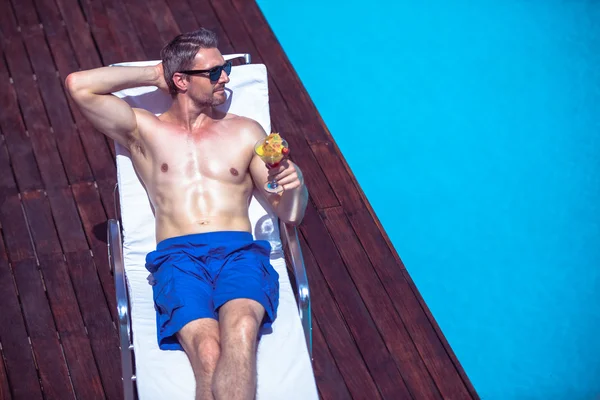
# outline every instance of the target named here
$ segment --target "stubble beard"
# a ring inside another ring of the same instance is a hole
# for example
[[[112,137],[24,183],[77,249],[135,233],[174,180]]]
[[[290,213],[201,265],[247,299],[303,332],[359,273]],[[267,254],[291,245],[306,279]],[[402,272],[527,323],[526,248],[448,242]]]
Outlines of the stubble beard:
[[[194,99],[194,102],[197,107],[202,108],[212,107],[216,107],[223,104],[226,100],[226,97],[223,92],[223,96],[217,96],[213,95],[209,97],[205,97],[200,99]]]

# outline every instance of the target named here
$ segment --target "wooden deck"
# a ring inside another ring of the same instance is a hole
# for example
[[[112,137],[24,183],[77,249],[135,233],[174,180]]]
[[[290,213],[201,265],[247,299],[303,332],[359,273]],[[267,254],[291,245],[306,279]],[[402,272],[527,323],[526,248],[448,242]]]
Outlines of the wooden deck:
[[[254,62],[266,64],[268,68],[273,129],[283,132],[293,150],[293,159],[302,169],[312,197],[300,231],[313,302],[314,370],[322,399],[469,399],[478,397],[380,225],[308,95],[254,0],[0,0],[0,131],[0,338],[2,357],[0,364],[0,399],[122,399],[114,291],[106,250],[106,220],[114,217],[113,190],[116,179],[113,146],[87,123],[65,95],[63,81],[70,72],[119,62],[158,58],[160,47],[178,33],[204,26],[218,32],[222,53],[250,52]]]

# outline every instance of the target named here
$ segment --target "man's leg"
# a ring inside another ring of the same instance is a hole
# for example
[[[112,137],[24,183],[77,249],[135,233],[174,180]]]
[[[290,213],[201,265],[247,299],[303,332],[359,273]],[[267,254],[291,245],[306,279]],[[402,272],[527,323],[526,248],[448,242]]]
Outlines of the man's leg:
[[[177,333],[177,337],[185,352],[190,360],[194,373],[196,381],[196,400],[213,400],[212,389],[211,391],[213,375],[220,355],[219,332],[219,325],[216,320],[209,318],[203,318],[191,322],[187,324]]]
[[[264,307],[254,300],[246,299],[237,299],[226,302],[219,310],[219,322],[221,351],[213,381],[213,393],[216,400],[253,400],[256,393],[256,348],[258,331],[265,312]]]

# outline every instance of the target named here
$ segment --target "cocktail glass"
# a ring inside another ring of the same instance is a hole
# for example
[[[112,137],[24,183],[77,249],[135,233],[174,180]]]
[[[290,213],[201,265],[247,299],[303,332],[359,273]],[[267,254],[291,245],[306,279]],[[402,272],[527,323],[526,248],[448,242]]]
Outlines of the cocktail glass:
[[[269,137],[265,137],[256,143],[254,149],[255,153],[264,161],[268,168],[276,168],[289,152],[288,142],[282,138],[280,143],[276,143],[273,147],[273,143],[269,143]],[[267,182],[264,186],[265,191],[272,193],[279,193],[283,191],[283,187],[274,180]]]

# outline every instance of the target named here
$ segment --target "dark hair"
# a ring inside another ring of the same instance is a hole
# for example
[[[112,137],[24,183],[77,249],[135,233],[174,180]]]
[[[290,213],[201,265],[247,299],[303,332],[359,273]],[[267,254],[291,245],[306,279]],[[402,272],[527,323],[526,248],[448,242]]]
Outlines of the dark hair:
[[[215,33],[205,28],[200,28],[199,30],[178,35],[161,50],[161,57],[163,65],[164,77],[169,89],[170,94],[174,96],[178,93],[178,89],[173,81],[173,76],[176,72],[192,68],[194,58],[199,49],[208,48],[217,48],[218,44],[218,40]]]

